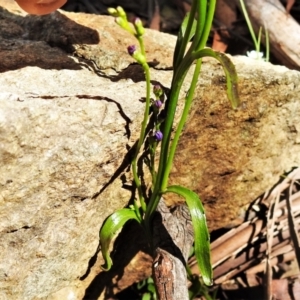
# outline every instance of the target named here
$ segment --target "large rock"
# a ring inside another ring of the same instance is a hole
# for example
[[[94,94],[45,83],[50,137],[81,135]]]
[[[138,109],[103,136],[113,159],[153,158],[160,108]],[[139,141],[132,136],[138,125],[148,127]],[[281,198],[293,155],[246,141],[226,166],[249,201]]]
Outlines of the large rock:
[[[58,12],[42,17],[26,16],[9,0],[0,0],[0,33],[0,172],[0,299],[80,299],[84,296],[94,299],[103,291],[105,284],[109,282],[117,287],[122,274],[116,273],[120,278],[114,280],[98,274],[102,260],[98,252],[98,232],[104,219],[116,209],[126,206],[131,195],[126,186],[130,184],[130,176],[127,171],[128,149],[137,140],[144,105],[140,100],[144,95],[145,86],[142,71],[126,53],[126,47],[136,41],[116,26],[110,17],[80,14],[62,14]],[[237,216],[242,216],[246,205],[278,180],[280,175],[300,162],[299,92],[300,73],[243,58],[234,58],[240,80],[241,107],[235,111],[231,109],[225,94],[224,75],[218,63],[207,59],[203,65],[203,72],[199,81],[193,108],[179,147],[171,180],[191,188],[201,195],[206,208],[210,230],[230,225]],[[147,30],[146,43],[153,79],[168,87],[172,76],[171,65],[175,37]],[[139,270],[139,278],[149,275],[149,263],[144,265],[135,259],[131,263],[129,270]],[[90,291],[99,277],[103,279],[99,290]],[[129,236],[127,246],[139,239]],[[188,90],[189,74],[181,97]]]

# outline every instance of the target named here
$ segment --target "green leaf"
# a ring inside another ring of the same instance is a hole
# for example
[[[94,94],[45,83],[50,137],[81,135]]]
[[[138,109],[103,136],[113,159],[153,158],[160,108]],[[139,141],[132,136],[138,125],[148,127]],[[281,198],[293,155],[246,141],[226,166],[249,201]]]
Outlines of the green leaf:
[[[136,211],[127,208],[123,209],[122,209],[115,212],[106,219],[100,231],[100,240],[101,250],[103,257],[105,261],[105,265],[101,266],[103,270],[107,271],[111,268],[112,264],[112,262],[111,258],[109,254],[109,247],[112,240],[117,231],[123,227],[126,222],[132,219],[137,220],[140,224],[140,221],[135,212]]]
[[[155,287],[153,283],[148,283],[148,284],[147,288],[149,292],[152,292],[150,293],[154,295],[156,292],[156,291]]]
[[[194,18],[190,29],[188,26],[190,16],[191,17],[190,13],[187,13],[181,25],[178,35],[173,58],[173,66],[176,67],[183,58],[184,53],[186,49],[187,43],[192,39],[195,34],[197,22]],[[185,36],[187,29],[188,28],[188,36],[186,38]]]
[[[151,300],[151,294],[149,293],[144,293],[142,297],[142,300]]]
[[[191,215],[194,232],[194,236],[195,242],[194,241],[195,253],[198,264],[203,280],[206,285],[211,285],[213,276],[211,263],[210,252],[210,245],[209,234],[207,226],[206,219],[203,206],[200,199],[197,194],[186,188],[178,185],[174,185],[167,188],[166,192],[170,192],[175,193],[185,198],[187,204]]]
[[[215,51],[210,48],[204,48],[193,53],[193,58],[194,60],[208,56],[217,59],[221,64],[224,70],[226,76],[227,86],[227,95],[230,101],[233,108],[237,108],[239,104],[238,87],[238,77],[234,65],[227,55],[223,53]]]
[[[182,23],[180,30],[181,35],[184,36],[186,33],[186,31],[190,15],[190,13],[188,13],[185,17]],[[197,22],[194,18],[192,25],[192,27],[189,33],[188,40],[189,42],[195,34]]]

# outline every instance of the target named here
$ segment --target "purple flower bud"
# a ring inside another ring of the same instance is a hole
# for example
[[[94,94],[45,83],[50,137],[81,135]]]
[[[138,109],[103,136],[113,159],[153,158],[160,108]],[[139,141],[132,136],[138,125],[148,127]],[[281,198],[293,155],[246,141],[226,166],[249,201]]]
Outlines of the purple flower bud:
[[[162,87],[158,84],[157,84],[153,86],[153,92],[157,98],[159,98],[163,95],[163,91]]]
[[[128,49],[128,53],[132,56],[136,50],[136,46],[134,45],[130,45],[129,47],[128,45],[127,51]]]
[[[141,19],[137,17],[134,19],[134,24],[137,25],[138,25],[142,24]]]
[[[133,23],[136,30],[136,33],[138,37],[142,36],[145,32],[145,30],[143,26],[142,22],[139,18],[135,18],[134,23]]]
[[[161,131],[156,131],[154,135],[154,136],[157,141],[161,141],[163,139],[163,135]]]
[[[153,92],[156,93],[161,90],[161,86],[158,84],[157,84],[153,86]]]
[[[158,100],[154,101],[154,106],[158,108],[161,108],[162,104],[162,101]]]

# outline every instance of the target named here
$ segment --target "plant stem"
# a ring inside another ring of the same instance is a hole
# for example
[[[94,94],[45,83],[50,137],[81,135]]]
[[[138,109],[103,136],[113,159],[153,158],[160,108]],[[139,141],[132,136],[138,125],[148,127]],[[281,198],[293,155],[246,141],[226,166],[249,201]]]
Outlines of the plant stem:
[[[266,49],[266,62],[270,61],[269,60],[270,53],[270,49],[269,36],[268,31],[264,25],[265,31],[264,29],[265,33],[265,37]]]
[[[137,37],[140,47],[142,55],[143,54],[146,58],[145,48],[144,44],[143,37],[139,36],[140,37]],[[149,82],[150,84],[150,81]]]
[[[192,1],[196,10],[197,7],[198,18],[195,37],[190,48],[174,73],[171,86],[171,93],[168,98],[165,109],[167,113],[167,115],[162,127],[163,137],[161,145],[161,150],[158,170],[156,179],[156,183],[146,211],[145,222],[150,222],[150,219],[158,204],[161,194],[167,186],[168,177],[172,166],[172,162],[178,141],[176,142],[171,154],[172,158],[168,159],[171,134],[172,128],[180,91],[182,84],[189,69],[193,62],[193,49],[199,50],[199,46],[204,47],[207,40],[213,17],[216,0],[211,0],[209,3],[209,7],[207,12],[207,1],[200,1],[197,5],[196,1]],[[192,99],[195,87],[194,87],[189,96]],[[185,36],[189,37],[190,33],[186,29]],[[198,68],[200,68],[201,62],[199,64]],[[206,14],[208,11],[208,17]],[[197,80],[195,79],[195,85]],[[180,136],[180,130],[178,137]],[[189,30],[191,30],[190,26]],[[187,116],[188,111],[186,113]],[[182,126],[183,128],[184,122]]]
[[[245,4],[243,0],[240,0],[241,7],[247,24],[249,31],[253,40],[254,46],[255,44],[255,49],[259,48],[258,47],[258,42],[255,35],[250,19],[248,14],[247,11]]]
[[[145,137],[145,133],[148,120],[149,116],[150,102],[150,72],[149,67],[147,63],[146,63],[142,65],[142,66],[144,70],[146,79],[146,104],[144,112],[144,117],[141,126],[140,136],[138,142],[133,160],[132,161],[132,170],[135,183],[138,191],[139,199],[141,203],[141,206],[144,212],[146,211],[146,205],[142,190],[142,186],[139,177],[138,178],[137,163],[138,155],[143,144]],[[145,49],[141,46],[141,49],[143,56],[145,52],[143,49]],[[138,39],[141,40],[140,45],[144,45],[143,44],[142,39]]]
[[[194,50],[198,48],[197,46],[199,43],[201,39],[205,25],[207,16],[206,17],[207,9],[207,2],[206,0],[203,0],[199,1],[192,1],[195,2],[199,2],[197,8],[197,14],[198,12],[197,20],[197,24],[194,38],[191,46],[189,50],[189,52]]]
[[[181,32],[182,35],[183,33],[183,38],[180,47],[179,51],[180,52],[176,53],[174,51],[173,64],[174,71],[175,73],[178,66],[182,60],[184,56],[184,54],[186,50],[187,45],[191,38],[190,33],[192,29],[196,12],[198,3],[197,1],[192,1],[192,6],[189,14],[189,18],[187,26],[185,30],[185,32]],[[182,28],[179,29],[182,30]]]
[[[162,191],[166,189],[168,185],[168,182],[169,176],[174,158],[175,153],[181,133],[187,118],[192,102],[198,78],[201,68],[202,63],[202,59],[199,59],[196,64],[195,70],[193,76],[190,88],[188,92],[188,94],[185,100],[185,105],[183,110],[182,115],[176,130],[171,146],[163,178],[161,186]]]
[[[174,139],[171,146],[169,155],[167,160],[167,164],[165,165],[164,174],[161,185],[161,190],[163,191],[167,188],[169,175],[171,170],[174,157],[177,146],[181,132],[186,121],[187,116],[190,109],[198,77],[200,72],[202,60],[198,59],[197,62],[193,77],[184,108],[182,115],[175,134]],[[210,0],[207,15],[205,14],[206,20],[204,26],[201,31],[201,28],[197,26],[199,31],[202,33],[200,37],[197,33],[198,38],[194,40],[198,41],[196,45],[196,50],[202,49],[204,47],[209,35],[215,9],[216,0]],[[206,11],[206,7],[199,6],[198,14],[203,15]],[[193,56],[189,52],[185,57]],[[188,68],[191,66],[183,66]]]
[[[198,50],[204,48],[206,45],[210,32],[212,25],[215,9],[216,4],[216,0],[210,0],[209,3],[209,5],[207,9],[207,13],[206,15],[204,27],[202,31],[201,32],[201,37],[199,41],[198,45],[196,49]]]
[[[154,188],[146,211],[145,218],[145,223],[148,224],[149,223],[153,213],[156,209],[157,206],[160,199],[160,194],[164,191],[161,189],[161,185],[165,172],[166,165],[168,158],[168,153],[173,123],[179,95],[180,90],[189,67],[193,61],[185,59],[180,65],[176,74],[174,74],[172,85],[171,93],[168,98],[165,109],[168,113],[163,124],[162,125],[163,139],[161,143],[161,150],[160,154],[159,165]]]

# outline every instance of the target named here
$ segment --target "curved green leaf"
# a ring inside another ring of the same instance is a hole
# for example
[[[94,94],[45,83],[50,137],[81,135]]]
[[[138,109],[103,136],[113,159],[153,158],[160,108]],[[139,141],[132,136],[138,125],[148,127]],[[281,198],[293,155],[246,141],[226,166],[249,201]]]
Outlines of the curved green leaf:
[[[232,62],[226,54],[212,50],[211,48],[204,48],[193,53],[193,58],[194,60],[208,56],[208,57],[212,57],[218,60],[221,64],[224,70],[226,76],[227,86],[227,95],[230,101],[233,108],[237,108],[239,104],[238,87],[238,78],[234,64]]]
[[[206,285],[211,285],[213,276],[212,271],[211,261],[210,254],[210,245],[209,234],[207,226],[206,219],[203,206],[200,199],[197,194],[186,188],[178,185],[174,185],[167,188],[166,192],[172,192],[177,194],[185,198],[187,204],[191,215],[194,232],[194,236],[195,242],[194,241],[195,253],[198,264],[203,280]]]
[[[112,240],[117,231],[123,227],[126,222],[132,219],[134,219],[139,222],[141,222],[140,221],[135,212],[136,211],[127,208],[123,209],[122,209],[115,212],[106,219],[101,229],[100,230],[100,240],[101,250],[105,263],[103,266],[101,266],[103,270],[107,271],[111,268],[112,262],[112,260],[109,254],[109,247]]]

